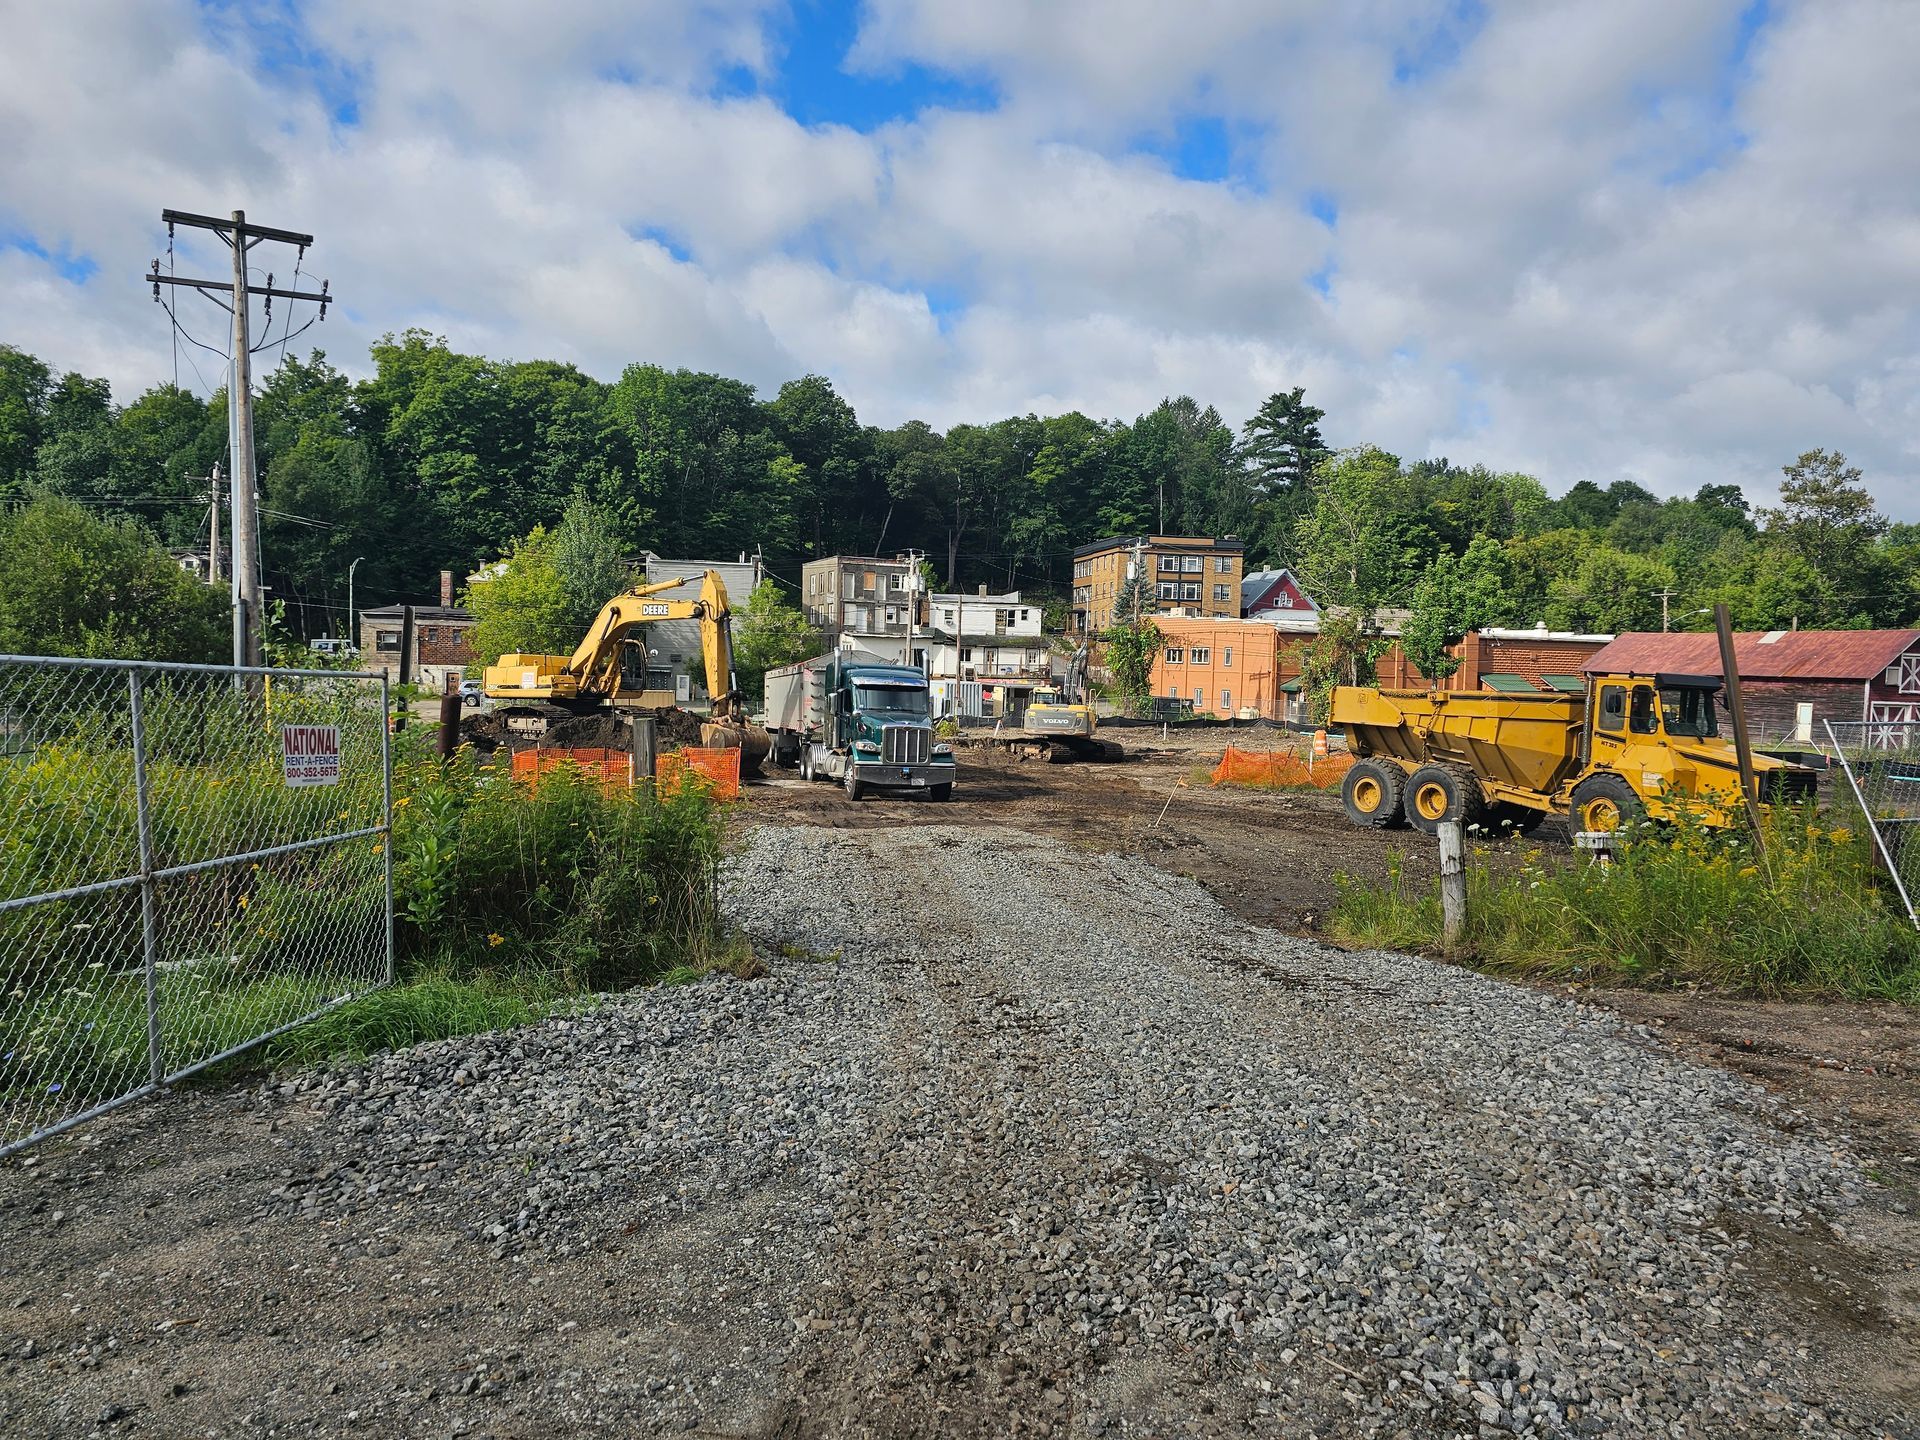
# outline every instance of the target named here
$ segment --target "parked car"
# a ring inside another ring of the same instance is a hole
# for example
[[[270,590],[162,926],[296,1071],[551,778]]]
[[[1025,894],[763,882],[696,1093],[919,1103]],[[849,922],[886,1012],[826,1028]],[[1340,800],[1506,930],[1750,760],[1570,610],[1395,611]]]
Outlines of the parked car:
[[[463,678],[460,682],[459,691],[463,705],[469,708],[479,708],[483,698],[483,681],[478,678]]]
[[[311,652],[329,656],[353,656],[358,654],[358,648],[347,639],[336,637],[318,637],[309,641],[309,648]]]

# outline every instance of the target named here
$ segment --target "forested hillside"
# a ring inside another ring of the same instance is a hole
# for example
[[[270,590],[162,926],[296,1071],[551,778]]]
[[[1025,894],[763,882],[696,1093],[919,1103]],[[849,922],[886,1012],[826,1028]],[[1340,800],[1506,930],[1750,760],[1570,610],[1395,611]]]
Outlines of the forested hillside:
[[[937,431],[917,420],[889,430],[864,425],[826,378],[806,375],[763,398],[741,380],[635,363],[611,385],[555,361],[504,362],[462,353],[412,330],[373,347],[371,377],[354,383],[318,352],[267,371],[256,408],[267,582],[307,634],[344,629],[348,564],[359,555],[358,603],[432,598],[441,568],[463,576],[536,526],[554,522],[577,491],[611,515],[627,552],[721,557],[762,548],[775,574],[792,580],[808,556],[925,549],[942,581],[1065,592],[1075,545],[1104,535],[1159,530],[1243,537],[1250,564],[1293,564],[1325,603],[1415,606],[1432,637],[1497,622],[1604,631],[1660,626],[1664,590],[1675,629],[1702,625],[1705,606],[1726,599],[1741,626],[1907,624],[1920,610],[1920,526],[1887,524],[1845,458],[1819,451],[1779,457],[1787,472],[1781,510],[1756,512],[1740,488],[1773,477],[1711,475],[1687,498],[1659,499],[1631,481],[1571,486],[1438,458],[1407,462],[1368,447],[1329,454],[1321,439],[1322,413],[1297,389],[1277,394],[1240,425],[1184,395],[1132,419],[1032,414]],[[118,406],[107,385],[0,344],[0,500],[9,506],[48,491],[104,514],[132,514],[171,546],[205,544],[205,473],[227,450],[226,401],[161,384]]]

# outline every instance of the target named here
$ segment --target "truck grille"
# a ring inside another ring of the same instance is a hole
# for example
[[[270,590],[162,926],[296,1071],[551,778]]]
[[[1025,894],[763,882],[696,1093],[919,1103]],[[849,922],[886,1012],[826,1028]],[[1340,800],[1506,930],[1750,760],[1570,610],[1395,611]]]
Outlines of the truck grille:
[[[905,725],[883,726],[882,735],[882,760],[888,764],[911,765],[925,764],[929,761],[931,743],[929,731],[924,727]]]

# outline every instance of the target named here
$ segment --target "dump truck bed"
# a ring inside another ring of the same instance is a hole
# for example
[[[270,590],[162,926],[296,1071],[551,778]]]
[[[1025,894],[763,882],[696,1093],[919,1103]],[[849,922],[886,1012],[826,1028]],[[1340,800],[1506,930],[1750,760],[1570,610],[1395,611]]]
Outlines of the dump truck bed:
[[[1387,691],[1342,687],[1334,692],[1330,722],[1344,729],[1355,756],[1390,756],[1410,766],[1433,762],[1463,764],[1491,785],[1551,797],[1581,769],[1586,700],[1581,695],[1427,691]]]

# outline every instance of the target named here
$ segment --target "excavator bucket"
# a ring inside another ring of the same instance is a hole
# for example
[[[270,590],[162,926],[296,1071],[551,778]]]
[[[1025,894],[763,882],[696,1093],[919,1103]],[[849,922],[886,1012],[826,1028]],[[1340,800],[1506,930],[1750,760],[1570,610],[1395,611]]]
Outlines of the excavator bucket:
[[[770,748],[769,738],[764,730],[728,717],[701,723],[701,744],[708,748],[738,748],[741,752],[741,773],[743,777],[759,775]]]

